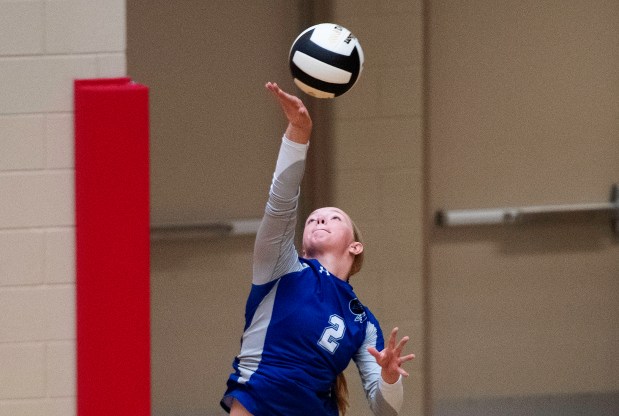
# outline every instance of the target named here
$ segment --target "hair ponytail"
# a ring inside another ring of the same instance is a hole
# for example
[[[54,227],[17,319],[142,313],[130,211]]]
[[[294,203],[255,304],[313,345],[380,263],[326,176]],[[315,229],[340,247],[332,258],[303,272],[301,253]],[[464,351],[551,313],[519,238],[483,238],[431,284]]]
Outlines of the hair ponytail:
[[[335,384],[335,393],[336,401],[340,416],[345,416],[346,413],[349,406],[348,397],[348,391],[347,382],[343,372],[337,376]]]

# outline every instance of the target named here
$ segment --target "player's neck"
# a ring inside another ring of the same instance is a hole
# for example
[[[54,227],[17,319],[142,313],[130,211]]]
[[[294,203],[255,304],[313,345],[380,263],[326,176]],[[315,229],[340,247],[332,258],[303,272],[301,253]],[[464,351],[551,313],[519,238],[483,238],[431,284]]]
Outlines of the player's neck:
[[[348,275],[352,266],[353,259],[344,259],[340,256],[336,256],[331,254],[326,253],[324,254],[317,254],[314,258],[319,261],[322,266],[331,274],[343,281],[348,281]]]

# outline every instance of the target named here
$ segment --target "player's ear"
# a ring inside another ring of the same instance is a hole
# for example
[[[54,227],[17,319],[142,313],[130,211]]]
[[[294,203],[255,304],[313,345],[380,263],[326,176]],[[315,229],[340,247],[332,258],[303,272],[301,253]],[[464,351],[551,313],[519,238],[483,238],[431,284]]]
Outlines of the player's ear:
[[[354,255],[358,255],[362,253],[364,248],[362,243],[360,242],[354,241],[356,242],[352,242],[349,246],[349,252]]]

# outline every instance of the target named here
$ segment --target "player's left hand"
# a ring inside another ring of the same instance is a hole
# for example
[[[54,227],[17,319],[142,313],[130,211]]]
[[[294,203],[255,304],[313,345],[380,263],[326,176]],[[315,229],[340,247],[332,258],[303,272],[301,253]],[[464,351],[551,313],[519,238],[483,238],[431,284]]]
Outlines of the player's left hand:
[[[390,384],[396,383],[400,376],[408,377],[410,375],[400,366],[405,362],[413,360],[415,357],[414,353],[403,356],[401,356],[403,348],[410,338],[407,336],[403,337],[396,345],[396,341],[398,329],[397,327],[392,330],[386,347],[380,352],[375,347],[369,347],[368,352],[375,358],[377,362],[382,368],[381,375],[384,381]]]

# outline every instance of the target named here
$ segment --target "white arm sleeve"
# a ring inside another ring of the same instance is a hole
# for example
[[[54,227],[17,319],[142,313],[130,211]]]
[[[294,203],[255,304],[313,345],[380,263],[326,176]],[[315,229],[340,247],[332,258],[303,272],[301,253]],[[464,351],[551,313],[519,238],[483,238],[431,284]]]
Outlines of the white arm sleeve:
[[[372,323],[368,323],[365,340],[353,358],[358,368],[366,395],[372,411],[376,416],[396,416],[400,412],[403,401],[403,386],[401,376],[395,384],[389,384],[384,381],[381,376],[381,367],[377,364],[375,359],[367,350],[368,347],[376,347],[377,333],[377,328]]]
[[[275,170],[264,215],[256,237],[254,248],[253,275],[252,284],[264,284],[287,273],[298,270],[302,267],[298,260],[298,254],[294,246],[294,238],[297,216],[297,210],[300,186],[304,171],[306,156],[309,144],[301,144],[291,141],[284,136],[281,143]]]

